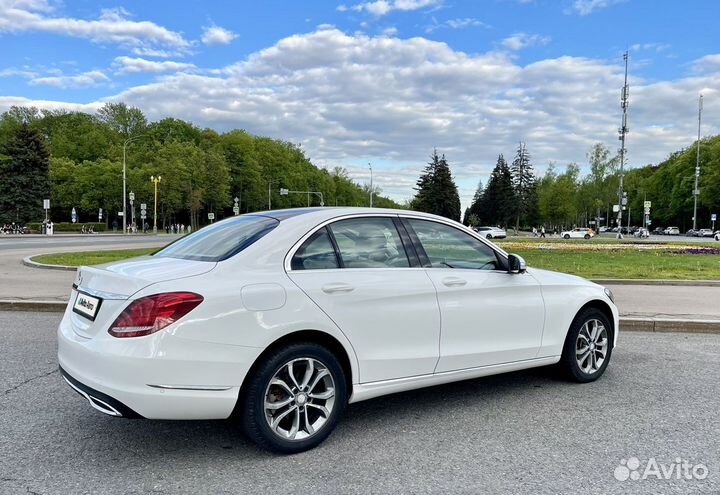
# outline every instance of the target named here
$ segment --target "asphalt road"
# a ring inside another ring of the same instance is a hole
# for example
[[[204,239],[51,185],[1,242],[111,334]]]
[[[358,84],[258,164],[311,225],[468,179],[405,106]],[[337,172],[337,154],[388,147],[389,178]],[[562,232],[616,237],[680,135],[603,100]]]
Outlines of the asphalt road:
[[[95,235],[57,235],[53,236],[25,235],[0,235],[0,253],[12,250],[18,250],[47,253],[72,250],[67,248],[75,248],[79,251],[95,248],[112,249],[118,246],[125,248],[141,247],[148,244],[161,245],[168,243],[180,236],[176,235],[105,235],[101,234]]]
[[[604,378],[590,385],[565,383],[548,370],[534,370],[486,378],[390,396],[350,406],[337,431],[317,450],[285,458],[261,452],[248,443],[228,421],[182,422],[113,419],[95,411],[63,382],[57,371],[54,330],[60,317],[56,314],[0,313],[0,494],[149,493],[507,493],[720,493],[720,393],[720,335],[625,333]],[[622,459],[639,458],[641,472],[651,457],[667,466],[677,458],[706,465],[709,474],[704,480],[648,479],[619,481],[613,476]]]

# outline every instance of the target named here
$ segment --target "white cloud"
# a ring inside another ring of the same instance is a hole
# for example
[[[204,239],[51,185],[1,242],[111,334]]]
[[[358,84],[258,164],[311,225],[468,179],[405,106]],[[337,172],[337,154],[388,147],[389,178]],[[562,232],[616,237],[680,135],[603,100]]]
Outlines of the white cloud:
[[[228,44],[232,42],[238,35],[231,31],[221,27],[213,25],[204,29],[201,39],[202,43],[209,46],[213,45]]]
[[[571,9],[566,13],[576,13],[582,16],[590,14],[598,10],[626,1],[627,0],[575,0]]]
[[[349,7],[345,5],[338,5],[337,10],[343,12],[350,10],[358,12],[366,12],[379,17],[387,14],[393,11],[412,11],[427,7],[435,7],[441,4],[443,0],[377,0],[373,1],[355,4]]]
[[[20,69],[12,67],[8,68],[0,69],[0,77],[15,77],[30,78],[35,77],[39,74],[32,70],[25,68]]]
[[[469,27],[480,27],[489,28],[489,25],[475,18],[461,18],[451,19],[439,22],[433,17],[432,20],[432,24],[426,26],[425,31],[427,33],[431,33],[439,29],[445,28],[454,29],[461,29]]]
[[[418,37],[407,39],[344,33],[336,29],[325,29],[306,34],[289,36],[233,65],[211,73],[174,73],[82,107],[91,109],[105,101],[123,101],[142,108],[152,120],[172,116],[221,130],[237,128],[298,143],[318,165],[345,165],[358,180],[365,181],[361,166],[371,160],[378,175],[377,184],[399,201],[412,195],[412,187],[433,147],[446,154],[467,204],[479,178],[485,182],[499,152],[511,157],[519,140],[526,141],[536,167],[541,171],[551,159],[561,165],[574,161],[584,164],[586,151],[599,140],[615,150],[620,116],[618,97],[623,77],[622,59],[611,61],[565,56],[522,65],[509,53],[494,51],[472,54],[456,51],[446,44]],[[631,78],[629,161],[632,166],[655,163],[692,142],[697,129],[697,94],[704,91],[706,115],[720,115],[720,86],[720,61],[713,56],[697,61],[704,71],[671,80],[650,82]],[[0,112],[15,104],[57,108],[65,104],[0,96]],[[717,121],[703,122],[703,134],[720,134]]]
[[[101,71],[97,70],[93,70],[74,75],[62,75],[37,77],[30,79],[30,84],[35,85],[50,86],[62,88],[75,88],[95,86],[111,80]]]
[[[396,35],[398,34],[398,30],[395,26],[391,26],[386,28],[385,28],[381,31],[382,35],[391,37]]]
[[[501,45],[506,48],[514,51],[533,46],[540,46],[548,44],[552,38],[536,34],[516,33],[509,37],[502,40]]]
[[[692,62],[692,66],[694,71],[699,72],[707,72],[720,71],[720,53],[716,54],[710,54],[702,57]]]
[[[120,56],[115,58],[113,65],[117,67],[119,73],[151,73],[176,72],[196,68],[195,64],[170,61],[156,61],[140,58],[136,58],[124,56]]]
[[[149,21],[135,21],[128,19],[128,12],[121,8],[103,10],[97,19],[89,20],[51,15],[55,12],[48,0],[0,0],[0,32],[12,33],[33,32],[46,32],[55,34],[89,39],[95,42],[110,43],[132,46],[158,45],[179,48],[186,48],[191,44],[180,34]]]
[[[659,53],[666,51],[670,48],[670,44],[664,43],[653,42],[651,43],[638,43],[634,44],[629,47],[629,51],[639,52],[642,51],[651,51]]]

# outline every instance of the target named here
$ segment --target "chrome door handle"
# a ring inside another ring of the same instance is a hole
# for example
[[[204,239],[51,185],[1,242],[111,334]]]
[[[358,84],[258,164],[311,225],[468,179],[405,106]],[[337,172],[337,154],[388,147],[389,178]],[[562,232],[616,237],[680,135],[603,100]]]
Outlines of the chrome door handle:
[[[442,280],[443,285],[447,286],[448,287],[456,287],[463,286],[467,284],[467,281],[463,279],[456,277],[447,277],[443,279]]]
[[[328,294],[339,293],[345,293],[352,292],[355,288],[347,284],[341,283],[329,283],[321,287],[322,291]]]

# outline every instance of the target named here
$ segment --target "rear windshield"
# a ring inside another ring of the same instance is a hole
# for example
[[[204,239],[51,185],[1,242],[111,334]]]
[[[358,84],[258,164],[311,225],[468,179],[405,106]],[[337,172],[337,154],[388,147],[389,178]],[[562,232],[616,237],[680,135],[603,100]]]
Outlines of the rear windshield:
[[[207,226],[174,242],[154,254],[153,256],[177,258],[191,260],[215,262],[224,260],[240,252],[274,229],[280,222],[273,218],[255,215],[242,215]]]

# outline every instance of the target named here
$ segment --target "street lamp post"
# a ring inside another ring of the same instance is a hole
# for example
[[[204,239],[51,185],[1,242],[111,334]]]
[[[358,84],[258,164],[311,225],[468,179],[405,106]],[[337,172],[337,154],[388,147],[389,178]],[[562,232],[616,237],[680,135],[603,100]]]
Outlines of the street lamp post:
[[[123,185],[122,189],[123,193],[123,234],[127,234],[126,207],[127,202],[126,195],[126,149],[128,144],[136,140],[147,136],[143,135],[139,135],[129,138],[123,142],[123,154],[122,177]]]
[[[695,178],[694,188],[693,192],[694,198],[693,223],[693,230],[697,230],[697,208],[699,191],[698,189],[699,185],[700,167],[700,147],[701,125],[701,121],[703,102],[703,96],[702,93],[699,97],[698,110],[698,128],[697,151],[696,159]]]
[[[156,234],[157,232],[157,203],[158,185],[161,181],[161,176],[151,176],[151,180],[154,184],[154,218],[153,233]]]
[[[129,198],[131,209],[131,229],[133,225],[134,227],[134,201],[135,197],[134,192],[131,191],[129,194]]]
[[[370,186],[369,205],[371,209],[373,206],[373,171],[371,163],[367,163],[370,171]]]

